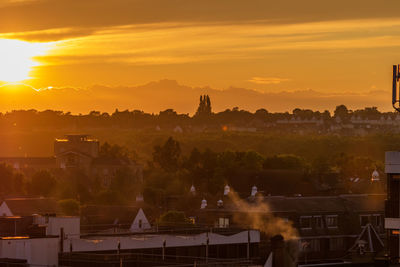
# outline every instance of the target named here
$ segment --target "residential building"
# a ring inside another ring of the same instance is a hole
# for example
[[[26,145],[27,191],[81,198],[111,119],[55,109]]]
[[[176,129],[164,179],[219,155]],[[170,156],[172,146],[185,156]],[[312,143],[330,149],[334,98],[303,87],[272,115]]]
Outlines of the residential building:
[[[235,228],[241,228],[252,227],[252,221],[261,222],[254,225],[262,228],[267,238],[264,242],[269,242],[268,236],[273,235],[275,230],[270,229],[286,229],[281,225],[287,223],[287,228],[293,227],[293,232],[297,232],[299,245],[299,262],[306,260],[313,261],[339,258],[346,255],[347,251],[353,246],[357,238],[367,225],[371,225],[381,240],[385,235],[383,224],[384,212],[384,200],[386,195],[350,195],[305,197],[261,196],[251,197],[243,205],[243,202],[238,203],[228,199],[224,200],[223,206],[211,203],[203,209],[199,209],[196,214],[197,222],[202,225],[224,228],[228,227]]]
[[[390,152],[386,152],[385,159],[385,171],[387,175],[387,198],[385,204],[385,229],[387,229],[387,239],[388,252],[390,259],[392,263],[400,263],[400,196],[400,152],[396,151],[392,151]]]

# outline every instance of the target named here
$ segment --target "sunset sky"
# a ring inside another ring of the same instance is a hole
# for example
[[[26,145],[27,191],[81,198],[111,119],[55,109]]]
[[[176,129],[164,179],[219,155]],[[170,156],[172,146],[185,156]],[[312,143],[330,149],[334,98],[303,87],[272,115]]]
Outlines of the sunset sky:
[[[170,107],[180,112],[192,113],[200,93],[210,93],[215,111],[236,106],[252,110],[263,108],[273,111],[291,110],[295,107],[332,110],[336,105],[343,103],[354,109],[374,105],[385,111],[391,110],[390,101],[391,75],[392,65],[400,62],[400,0],[335,0],[286,0],[280,1],[256,0],[0,0],[0,102],[0,112],[18,108],[57,109],[75,112],[85,112],[95,109],[111,112],[114,108],[142,109],[148,112],[155,112]]]

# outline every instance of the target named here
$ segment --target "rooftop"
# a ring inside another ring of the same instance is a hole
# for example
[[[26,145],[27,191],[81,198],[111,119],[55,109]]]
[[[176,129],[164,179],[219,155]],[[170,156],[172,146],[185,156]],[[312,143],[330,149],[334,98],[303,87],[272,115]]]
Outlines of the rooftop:
[[[66,138],[56,139],[57,142],[66,142],[70,141],[79,142],[97,142],[98,140],[93,138],[89,138],[90,136],[91,135],[83,134],[68,134],[64,136]]]

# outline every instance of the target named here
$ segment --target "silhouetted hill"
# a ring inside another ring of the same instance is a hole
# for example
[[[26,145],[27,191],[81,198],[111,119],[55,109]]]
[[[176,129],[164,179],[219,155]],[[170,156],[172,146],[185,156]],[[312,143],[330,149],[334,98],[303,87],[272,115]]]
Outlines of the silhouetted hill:
[[[124,86],[112,87],[100,85],[95,85],[87,89],[75,88],[58,88],[36,91],[27,86],[5,86],[0,89],[1,112],[18,109],[34,109],[43,110],[48,109],[70,111],[74,113],[87,113],[92,110],[98,110],[112,112],[117,108],[121,110],[141,110],[152,113],[157,113],[161,110],[172,108],[179,113],[186,113],[193,114],[196,110],[199,95],[207,94],[211,97],[213,111],[217,112],[234,107],[251,111],[264,108],[271,112],[281,112],[290,111],[296,108],[305,108],[322,111],[327,109],[333,111],[338,103],[346,105],[351,109],[362,108],[366,106],[375,106],[384,111],[390,111],[390,93],[383,91],[371,91],[364,94],[356,93],[342,93],[330,94],[311,90],[305,91],[285,91],[264,93],[252,89],[231,87],[223,90],[207,87],[192,87],[179,84],[177,81],[164,79],[159,81],[137,86]]]

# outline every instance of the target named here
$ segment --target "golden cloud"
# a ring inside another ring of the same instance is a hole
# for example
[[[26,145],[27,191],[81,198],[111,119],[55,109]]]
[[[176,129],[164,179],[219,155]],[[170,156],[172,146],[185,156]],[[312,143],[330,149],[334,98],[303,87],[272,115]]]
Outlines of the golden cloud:
[[[279,84],[283,82],[290,81],[290,79],[283,78],[271,77],[254,77],[249,80],[248,81],[252,83],[261,84]]]

